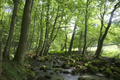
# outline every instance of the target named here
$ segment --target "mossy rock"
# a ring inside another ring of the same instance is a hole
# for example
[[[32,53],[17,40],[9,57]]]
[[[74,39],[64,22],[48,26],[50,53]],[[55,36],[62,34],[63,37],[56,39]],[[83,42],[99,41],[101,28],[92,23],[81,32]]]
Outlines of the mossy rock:
[[[72,74],[71,72],[72,75],[77,75],[80,71],[80,69],[76,69],[72,70]]]
[[[82,68],[80,68],[80,73],[86,73],[88,71],[86,69]]]
[[[117,67],[110,67],[110,68],[113,72],[117,72],[120,73],[120,69]]]
[[[61,68],[61,66],[59,65],[54,65],[51,67],[56,68]]]
[[[78,80],[87,80],[83,77],[78,77]]]
[[[112,71],[108,68],[106,68],[103,74],[106,76],[111,76],[112,75]]]
[[[54,60],[53,63],[56,64],[57,62],[58,61]]]
[[[29,69],[26,69],[27,73],[28,76],[33,77],[35,76],[35,73]]]
[[[87,68],[88,71],[94,74],[96,74],[99,70],[97,66],[92,66],[90,63]]]
[[[95,60],[92,62],[92,65],[99,67],[103,66],[109,62],[105,60],[99,60],[101,61]]]
[[[105,68],[104,66],[98,69],[100,70],[98,71],[102,72],[106,69]]]
[[[40,76],[36,79],[39,80],[48,80],[44,77],[42,77]]]
[[[46,57],[45,56],[44,61],[48,61],[52,58],[49,57]]]
[[[61,67],[65,69],[70,69],[70,65],[68,63],[64,62],[65,63],[62,63]]]
[[[69,60],[65,57],[61,57],[60,60],[62,61],[66,61]]]
[[[71,72],[67,71],[61,71],[65,74],[69,74]]]
[[[55,71],[56,73],[60,73],[60,69],[56,69]]]
[[[77,69],[81,69],[83,67],[81,65],[77,65],[76,68]]]
[[[44,64],[40,69],[40,70],[44,70],[46,73],[47,68]]]
[[[49,79],[53,78],[49,75],[45,75],[44,77],[48,79]]]
[[[115,72],[112,72],[114,73],[110,76],[116,80],[120,80],[120,74],[119,74]]]
[[[54,75],[54,72],[51,72],[48,74],[53,75]]]
[[[75,65],[75,63],[70,63],[70,65],[69,63],[70,67],[74,67]]]

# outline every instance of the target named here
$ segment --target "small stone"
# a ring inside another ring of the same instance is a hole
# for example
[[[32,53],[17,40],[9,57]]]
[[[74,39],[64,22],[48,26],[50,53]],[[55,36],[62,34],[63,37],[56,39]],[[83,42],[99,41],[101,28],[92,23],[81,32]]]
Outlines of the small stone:
[[[87,80],[83,77],[79,77],[78,80]]]
[[[51,79],[52,77],[48,75],[43,76],[48,79]]]
[[[71,72],[67,71],[63,71],[64,74],[69,74]]]
[[[50,72],[50,75],[54,75],[54,72]]]
[[[48,80],[44,77],[42,77],[40,76],[36,79],[39,80]]]

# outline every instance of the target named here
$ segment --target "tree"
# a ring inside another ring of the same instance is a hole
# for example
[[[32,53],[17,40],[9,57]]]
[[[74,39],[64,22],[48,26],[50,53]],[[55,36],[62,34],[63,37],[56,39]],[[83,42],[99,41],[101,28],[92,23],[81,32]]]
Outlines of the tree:
[[[90,4],[90,0],[87,0],[86,4],[86,8],[85,12],[86,10],[85,15],[85,28],[84,41],[84,45],[82,54],[84,55],[86,52],[87,39],[87,29],[88,23],[87,25],[88,21],[88,8]]]
[[[33,2],[35,0],[26,0],[24,8],[23,17],[21,27],[21,33],[18,46],[16,53],[13,60],[19,62],[23,62],[24,60],[25,52],[26,54],[27,44],[28,38],[30,25],[31,19],[32,10]]]
[[[14,29],[16,18],[18,6],[19,0],[13,0],[14,4],[14,6],[12,18],[10,28],[9,35],[7,40],[6,45],[4,49],[3,56],[4,58],[9,59],[9,53],[10,47],[12,42]]]
[[[72,36],[69,48],[69,53],[71,54],[72,47],[75,34],[76,26],[76,22],[75,24]]]
[[[119,8],[120,2],[120,1],[116,3],[112,11],[111,12],[110,16],[109,21],[106,28],[105,27],[105,31],[103,35],[102,32],[102,27],[104,27],[103,23],[103,19],[105,18],[101,19],[101,30],[100,28],[101,32],[100,30],[100,36],[99,36],[97,49],[95,53],[97,59],[100,55],[100,54],[103,44],[105,38],[111,25],[113,16],[115,11],[116,11],[117,8]],[[102,17],[104,17],[104,13],[105,14],[104,12]]]

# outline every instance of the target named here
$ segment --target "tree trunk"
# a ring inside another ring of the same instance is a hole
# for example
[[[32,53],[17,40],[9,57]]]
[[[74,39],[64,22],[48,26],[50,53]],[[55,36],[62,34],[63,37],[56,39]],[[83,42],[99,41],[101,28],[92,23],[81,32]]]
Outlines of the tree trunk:
[[[67,52],[67,35],[66,28],[66,24],[65,26],[65,55]]]
[[[30,44],[29,48],[31,51],[32,48],[31,47],[33,42],[35,30],[35,21],[37,9],[36,7],[36,10],[34,14],[34,27],[32,33]]]
[[[71,54],[72,47],[74,38],[76,28],[76,24],[75,24],[72,36],[69,48],[69,54]]]
[[[49,44],[49,40],[48,40],[48,33],[49,33],[48,31],[50,30],[47,29],[49,28],[49,3],[47,4],[46,33],[45,33],[45,40],[44,40],[44,45],[43,44],[42,53],[40,54],[40,56],[43,56],[43,54],[47,54],[45,53],[46,52],[46,47]],[[49,1],[48,1],[49,2]]]
[[[43,42],[43,22],[42,24],[43,18],[43,6],[42,4],[42,8],[41,17],[40,24],[41,30],[39,43],[38,47],[36,51],[36,58],[38,56],[41,50]]]
[[[13,37],[14,27],[15,25],[17,12],[19,0],[13,0],[14,2],[14,6],[12,18],[10,28],[9,35],[7,40],[6,45],[3,52],[3,57],[9,60],[9,54],[10,48],[12,41]]]
[[[88,10],[89,0],[87,0],[86,7],[85,20],[85,30],[84,41],[84,45],[82,54],[85,55],[86,51],[87,38],[87,28],[88,16]]]
[[[104,34],[102,34],[104,35],[99,37],[97,49],[95,53],[97,59],[98,58],[99,58],[102,47],[104,40],[110,27],[112,22],[113,15],[116,10],[119,6],[117,5],[120,5],[120,0],[114,7],[114,8],[111,13],[111,17],[110,15],[109,21]]]
[[[81,50],[82,46],[82,44],[81,46],[82,42],[81,44],[82,36],[83,31],[81,30],[80,36],[79,39],[80,37],[79,42],[78,49],[79,53],[82,53],[82,48]]]
[[[21,33],[19,42],[18,46],[14,59],[14,61],[21,62],[25,61],[24,60],[24,57],[26,52],[28,39],[30,25],[31,19],[32,10],[33,2],[35,0],[26,0],[24,9],[22,22],[21,27]]]
[[[1,78],[2,66],[2,42],[0,42],[0,78]]]
[[[0,23],[1,26],[4,27],[3,24],[3,18],[5,10],[2,12],[2,15]],[[1,29],[0,27],[0,41],[2,41],[3,29],[4,28]]]

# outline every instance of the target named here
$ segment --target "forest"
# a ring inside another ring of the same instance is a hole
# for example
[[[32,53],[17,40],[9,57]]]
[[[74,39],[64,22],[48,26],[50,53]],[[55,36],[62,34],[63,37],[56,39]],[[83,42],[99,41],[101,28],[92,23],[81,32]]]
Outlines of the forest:
[[[120,80],[120,0],[0,0],[0,80]]]

